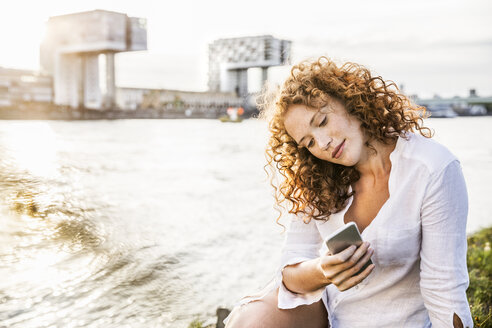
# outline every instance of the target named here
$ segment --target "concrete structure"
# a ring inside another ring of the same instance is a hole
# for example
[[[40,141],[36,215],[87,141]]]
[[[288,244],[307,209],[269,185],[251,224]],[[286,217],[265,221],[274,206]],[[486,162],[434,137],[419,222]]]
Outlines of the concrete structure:
[[[125,14],[101,10],[90,11],[52,17],[47,21],[46,36],[41,45],[41,66],[42,72],[53,75],[54,103],[58,105],[65,105],[74,108],[112,108],[115,104],[115,78],[114,57],[116,52],[143,50],[147,50],[147,39],[146,20],[142,18],[129,17]],[[100,82],[100,58],[105,58],[105,77]]]
[[[209,45],[209,75],[208,86],[210,91],[217,92],[235,92],[239,97],[244,97],[248,94],[247,75],[247,69],[255,67],[261,67],[263,72],[262,77],[263,82],[267,79],[267,71],[269,67],[288,64],[290,60],[290,55],[291,41],[277,39],[269,35],[264,36],[244,37],[217,40]]]
[[[0,67],[0,107],[16,107],[27,104],[36,103],[43,105],[50,105],[53,99],[52,88],[52,80],[50,76],[42,75],[38,72],[29,70],[13,69]]]

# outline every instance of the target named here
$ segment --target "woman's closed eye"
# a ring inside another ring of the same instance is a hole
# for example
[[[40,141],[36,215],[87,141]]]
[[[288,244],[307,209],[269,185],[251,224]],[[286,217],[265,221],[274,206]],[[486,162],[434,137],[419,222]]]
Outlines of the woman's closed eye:
[[[326,114],[320,123],[319,122],[319,127],[321,127],[325,125],[326,125],[327,121],[327,117]]]
[[[314,146],[314,139],[311,139],[307,145],[307,148],[310,148]]]

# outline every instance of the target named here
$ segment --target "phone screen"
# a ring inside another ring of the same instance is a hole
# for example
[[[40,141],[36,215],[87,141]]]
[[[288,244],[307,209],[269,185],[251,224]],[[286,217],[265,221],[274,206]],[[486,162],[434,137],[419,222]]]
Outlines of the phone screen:
[[[344,250],[352,245],[359,246],[361,245],[363,241],[356,225],[353,221],[344,226],[340,229],[336,231],[326,239],[326,244],[331,254],[336,254]],[[360,271],[355,274],[356,275],[360,273],[372,263],[370,259],[363,267]]]

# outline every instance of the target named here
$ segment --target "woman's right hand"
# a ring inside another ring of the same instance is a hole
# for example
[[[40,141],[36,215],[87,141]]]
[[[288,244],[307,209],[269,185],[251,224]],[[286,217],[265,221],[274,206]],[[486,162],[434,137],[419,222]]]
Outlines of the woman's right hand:
[[[344,291],[353,287],[362,281],[371,273],[374,268],[374,264],[369,265],[364,271],[356,275],[369,260],[374,251],[368,242],[363,242],[359,247],[351,246],[336,254],[332,254],[328,252],[320,257],[319,258],[318,268],[327,280],[327,284],[334,284],[340,291]]]

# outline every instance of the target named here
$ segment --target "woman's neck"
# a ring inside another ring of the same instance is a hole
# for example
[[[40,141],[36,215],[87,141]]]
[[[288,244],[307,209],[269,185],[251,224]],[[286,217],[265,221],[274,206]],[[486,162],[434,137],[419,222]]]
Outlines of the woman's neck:
[[[396,147],[396,141],[388,145],[380,142],[372,142],[371,144],[377,152],[375,154],[373,149],[366,147],[366,151],[361,160],[355,167],[360,173],[360,177],[364,179],[368,179],[372,178],[376,180],[380,178],[388,176],[391,170],[391,166],[390,155]]]

